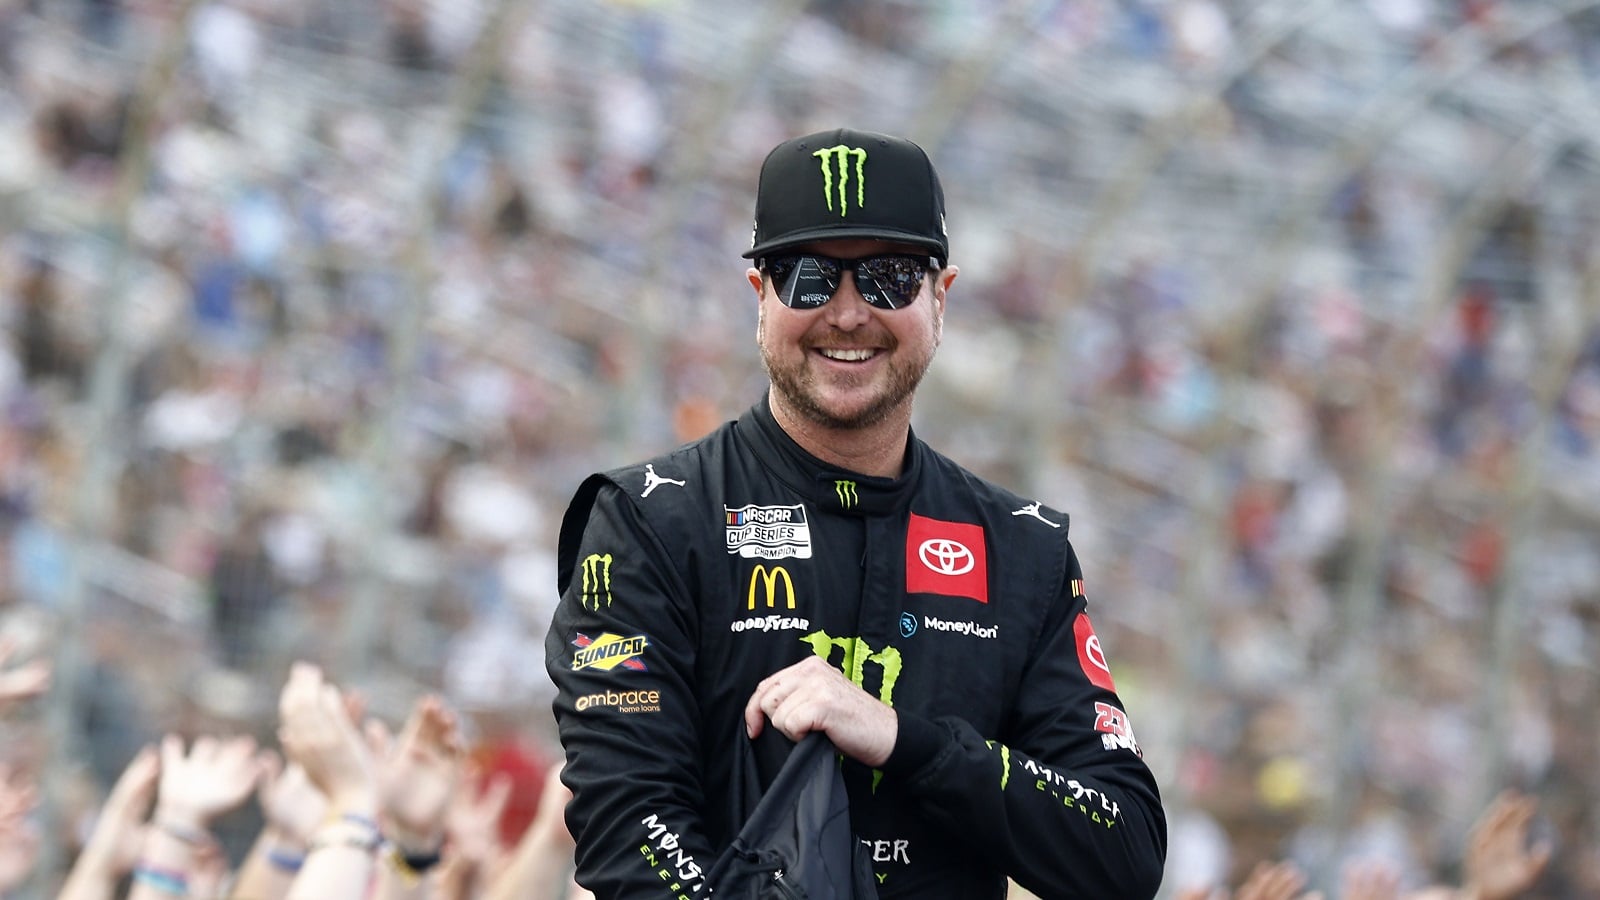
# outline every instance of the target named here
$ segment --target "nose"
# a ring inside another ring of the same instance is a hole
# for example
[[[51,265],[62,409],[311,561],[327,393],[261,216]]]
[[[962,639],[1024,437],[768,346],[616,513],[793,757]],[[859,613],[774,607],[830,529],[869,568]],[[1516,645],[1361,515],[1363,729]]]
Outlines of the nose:
[[[822,307],[825,319],[830,325],[841,330],[851,330],[865,323],[870,319],[872,307],[862,297],[856,285],[854,273],[848,270],[841,273],[841,284],[830,301]]]

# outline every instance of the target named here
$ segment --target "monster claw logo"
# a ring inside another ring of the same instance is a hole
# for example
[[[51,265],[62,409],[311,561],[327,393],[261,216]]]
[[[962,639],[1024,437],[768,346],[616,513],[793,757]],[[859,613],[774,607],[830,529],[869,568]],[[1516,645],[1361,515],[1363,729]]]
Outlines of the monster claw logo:
[[[856,481],[848,480],[836,480],[834,484],[836,496],[842,508],[849,509],[859,504],[859,498]]]
[[[880,681],[877,698],[887,706],[893,707],[893,692],[904,663],[898,648],[890,645],[874,651],[867,641],[859,637],[833,637],[821,629],[803,636],[801,640],[809,643],[815,654],[831,665],[834,648],[843,653],[839,664],[843,674],[859,687],[871,693],[866,683],[865,671],[868,662],[874,663],[879,667]],[[875,791],[883,775],[882,770],[874,769],[872,787]]]
[[[823,181],[824,196],[829,211],[834,210],[834,193],[833,188],[834,174],[831,164],[836,164],[838,173],[839,216],[846,217],[849,207],[850,161],[854,159],[856,203],[857,207],[865,207],[865,177],[864,166],[867,156],[866,149],[852,148],[842,144],[815,151],[812,155],[819,158]]]
[[[582,562],[582,586],[581,603],[586,608],[598,611],[603,597],[606,606],[610,607],[612,600],[610,585],[611,566],[613,559],[612,554],[589,554]]]
[[[902,667],[902,658],[898,649],[891,645],[875,652],[864,639],[857,637],[833,637],[822,630],[804,636],[800,639],[810,644],[815,654],[831,664],[834,648],[842,651],[841,670],[853,683],[865,689],[865,669],[868,662],[876,663],[880,669],[881,681],[877,696],[885,705],[893,706],[893,691]]]

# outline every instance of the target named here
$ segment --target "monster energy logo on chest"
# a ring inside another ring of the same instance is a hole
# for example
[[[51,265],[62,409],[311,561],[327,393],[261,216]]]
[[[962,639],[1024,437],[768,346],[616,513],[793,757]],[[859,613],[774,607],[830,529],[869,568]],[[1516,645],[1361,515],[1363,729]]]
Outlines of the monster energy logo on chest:
[[[864,167],[867,157],[867,150],[859,148],[852,148],[842,144],[815,151],[812,155],[819,159],[822,176],[825,200],[830,211],[834,210],[834,168],[837,167],[837,183],[838,210],[841,217],[847,216],[849,208],[849,190],[852,178],[850,161],[854,160],[854,183],[857,207],[865,207],[865,172]]]

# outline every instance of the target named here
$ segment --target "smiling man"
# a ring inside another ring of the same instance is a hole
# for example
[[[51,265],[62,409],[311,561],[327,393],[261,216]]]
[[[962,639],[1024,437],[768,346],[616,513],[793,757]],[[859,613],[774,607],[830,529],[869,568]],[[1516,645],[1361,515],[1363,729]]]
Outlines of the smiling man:
[[[795,740],[823,731],[841,754],[852,827],[881,897],[1001,898],[1009,876],[1042,897],[1153,897],[1160,883],[1167,836],[1159,796],[1087,613],[1084,581],[1063,513],[980,479],[920,441],[911,429],[914,394],[936,353],[957,268],[950,264],[943,191],[933,165],[916,143],[886,135],[841,129],[785,141],[768,155],[759,177],[749,280],[759,307],[757,342],[771,387],[752,409],[705,438],[643,463],[591,476],[577,491],[564,518],[559,549],[561,602],[546,640],[546,666],[560,689],[554,708],[567,758],[563,779],[574,792],[567,818],[577,842],[578,881],[602,898],[696,898],[710,895],[709,868],[736,836],[751,799],[735,778],[741,754],[753,752],[760,789],[771,783]],[[602,667],[590,635],[618,636]]]

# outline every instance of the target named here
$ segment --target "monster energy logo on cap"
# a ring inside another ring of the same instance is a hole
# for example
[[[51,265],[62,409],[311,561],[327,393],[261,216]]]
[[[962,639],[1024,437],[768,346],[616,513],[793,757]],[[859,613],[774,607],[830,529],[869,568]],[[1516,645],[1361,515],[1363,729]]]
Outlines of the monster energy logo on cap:
[[[944,263],[949,253],[942,186],[926,152],[912,141],[884,134],[836,128],[790,140],[774,148],[763,163],[758,183],[752,248],[743,255],[751,260],[794,249],[812,242],[837,239],[874,239],[924,249]],[[867,196],[869,179],[871,186],[870,203]]]
[[[817,150],[812,155],[819,159],[823,178],[823,194],[830,212],[834,207],[833,183],[834,179],[832,161],[837,159],[839,215],[845,218],[849,209],[849,187],[851,180],[850,160],[854,160],[857,207],[865,207],[866,167],[867,153],[866,149],[854,148],[841,144]]]

